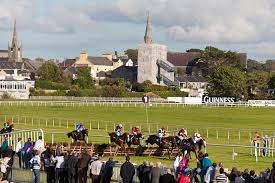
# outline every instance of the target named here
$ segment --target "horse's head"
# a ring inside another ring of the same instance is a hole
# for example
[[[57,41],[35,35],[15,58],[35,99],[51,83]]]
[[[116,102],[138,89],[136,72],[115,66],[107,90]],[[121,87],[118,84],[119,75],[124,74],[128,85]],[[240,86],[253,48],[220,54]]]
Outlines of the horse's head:
[[[68,132],[70,133],[67,133],[68,138],[72,137],[72,132]]]
[[[142,138],[143,139],[144,138],[142,134],[140,133],[135,136],[138,138]]]

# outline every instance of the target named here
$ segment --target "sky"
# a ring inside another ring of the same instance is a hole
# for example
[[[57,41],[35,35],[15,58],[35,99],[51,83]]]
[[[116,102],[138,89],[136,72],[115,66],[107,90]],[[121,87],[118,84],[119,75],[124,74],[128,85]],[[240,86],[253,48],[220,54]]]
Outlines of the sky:
[[[153,39],[154,43],[165,44],[170,51],[174,51],[183,52],[191,48],[198,48],[202,49],[209,45],[228,50],[247,53],[249,58],[264,61],[268,59],[275,59],[275,1],[271,0],[166,0],[48,0],[0,0],[0,49],[7,49],[8,44],[11,40],[14,19],[17,19],[17,29],[19,39],[23,46],[23,56],[29,58],[43,57],[48,59],[52,58],[56,58],[60,59],[77,57],[81,51],[86,51],[91,55],[95,56],[107,52],[113,52],[117,50],[121,55],[125,49],[132,48],[137,48],[138,44],[142,42],[145,30],[146,12],[150,12],[153,28]]]

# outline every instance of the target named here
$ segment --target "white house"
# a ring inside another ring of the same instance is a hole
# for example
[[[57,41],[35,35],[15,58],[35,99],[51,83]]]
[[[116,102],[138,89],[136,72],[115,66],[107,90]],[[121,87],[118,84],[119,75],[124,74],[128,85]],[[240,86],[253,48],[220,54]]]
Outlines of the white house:
[[[17,99],[29,99],[30,92],[30,88],[34,88],[35,81],[27,80],[0,80],[0,96],[6,95],[9,97]]]

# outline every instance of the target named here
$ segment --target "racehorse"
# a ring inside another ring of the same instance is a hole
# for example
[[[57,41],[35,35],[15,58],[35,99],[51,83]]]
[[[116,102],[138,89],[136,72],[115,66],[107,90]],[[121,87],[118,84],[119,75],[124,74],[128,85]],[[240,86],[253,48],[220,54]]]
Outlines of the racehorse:
[[[183,139],[182,142],[181,147],[183,154],[186,150],[189,155],[191,159],[191,155],[190,153],[191,151],[195,153],[196,159],[197,157],[197,153],[201,151],[203,146],[204,146],[205,149],[206,143],[204,139],[200,139],[195,145],[194,142],[192,138],[187,138],[189,139]]]
[[[110,140],[112,143],[116,143],[117,145],[123,148],[124,148],[126,143],[128,142],[126,141],[130,141],[130,137],[129,133],[123,133],[121,136],[117,137],[117,134],[114,132],[110,133],[109,132]]]
[[[157,144],[159,147],[161,143],[160,144],[159,137],[156,135],[151,135],[147,138],[146,143],[147,145],[150,144],[152,145]]]
[[[129,148],[131,145],[140,145],[140,138],[143,138],[143,135],[140,133],[136,135],[132,135],[128,136],[130,137],[130,140],[127,140],[127,144]]]
[[[146,141],[147,146],[149,144],[154,145],[152,144],[156,144],[160,147],[164,148],[168,148],[172,147],[172,148],[176,147],[176,138],[173,136],[163,137],[161,138],[161,142],[159,141],[159,137],[156,135],[150,135]]]
[[[0,134],[9,133],[11,133],[14,129],[13,130],[13,125],[11,125],[6,129],[4,128],[0,130]]]
[[[78,130],[75,130],[71,132],[67,133],[68,138],[71,138],[69,137],[73,138],[74,142],[77,142],[77,140],[84,141],[86,143],[85,135],[86,136],[88,136],[88,129],[85,129],[79,132],[76,131]]]

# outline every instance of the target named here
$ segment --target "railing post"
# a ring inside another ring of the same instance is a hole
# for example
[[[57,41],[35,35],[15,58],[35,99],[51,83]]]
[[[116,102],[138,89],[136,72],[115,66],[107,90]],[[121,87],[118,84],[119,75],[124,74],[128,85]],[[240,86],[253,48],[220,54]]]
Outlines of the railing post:
[[[235,154],[234,148],[233,146],[232,153],[232,160],[234,160]]]
[[[230,138],[230,131],[228,129],[228,141]]]
[[[69,125],[68,124],[68,120],[66,121],[67,123],[67,130]]]
[[[218,140],[219,137],[218,130],[216,130],[216,137]]]
[[[241,139],[241,135],[240,128],[238,132],[239,132],[238,136],[239,134],[239,142]]]
[[[100,125],[98,121],[97,126],[99,131],[100,129]]]
[[[206,132],[207,139],[209,136],[209,132],[207,127]]]
[[[54,142],[54,134],[52,132],[52,140],[51,138],[52,141],[52,145]]]

